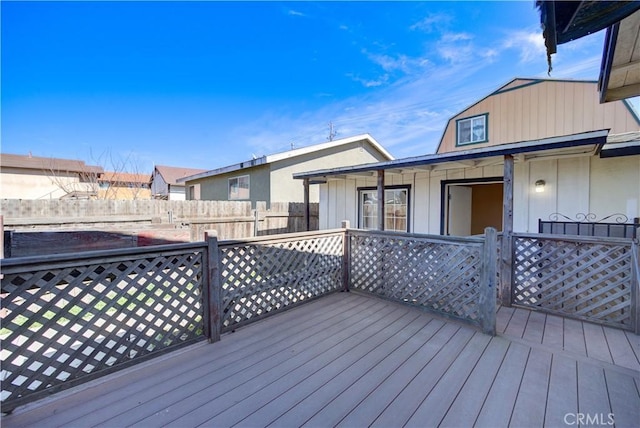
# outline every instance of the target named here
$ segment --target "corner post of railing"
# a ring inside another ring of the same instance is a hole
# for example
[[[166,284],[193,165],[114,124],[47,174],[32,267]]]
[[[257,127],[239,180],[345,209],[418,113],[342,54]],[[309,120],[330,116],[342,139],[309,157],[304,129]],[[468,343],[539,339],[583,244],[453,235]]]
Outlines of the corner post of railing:
[[[207,244],[205,282],[204,280],[203,295],[205,332],[210,343],[215,342],[220,340],[221,326],[221,305],[222,283],[219,266],[219,251],[217,234],[217,230],[209,230],[205,232],[205,240]]]
[[[497,254],[497,232],[495,228],[489,227],[485,229],[485,240],[483,246],[483,253],[481,277],[480,285],[481,289],[479,297],[480,315],[483,333],[495,336],[496,332],[496,276]]]
[[[349,292],[349,287],[350,275],[349,277],[351,263],[350,262],[350,240],[349,233],[350,223],[347,219],[342,222],[342,228],[344,229],[343,238],[343,246],[342,269],[342,283],[343,287],[341,291]]]
[[[634,324],[634,330],[635,334],[640,334],[640,251],[638,239],[633,239],[631,246],[631,272],[632,270],[631,279],[631,311],[632,321]]]

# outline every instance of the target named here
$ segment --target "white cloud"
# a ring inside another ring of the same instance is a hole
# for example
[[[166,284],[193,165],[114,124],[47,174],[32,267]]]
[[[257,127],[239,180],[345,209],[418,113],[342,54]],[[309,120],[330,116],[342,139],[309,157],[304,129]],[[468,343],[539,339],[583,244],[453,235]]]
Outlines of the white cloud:
[[[302,17],[307,16],[304,13],[291,9],[286,13],[291,16],[300,16]]]
[[[431,32],[435,31],[439,29],[443,26],[450,23],[452,19],[450,15],[443,13],[439,14],[430,14],[421,20],[410,26],[410,30],[418,30],[426,32]]]
[[[518,30],[507,34],[506,39],[502,44],[501,48],[504,50],[509,49],[516,49],[519,53],[519,61],[522,63],[529,63],[537,60],[542,57],[546,57],[546,50],[543,37],[541,31],[522,31]]]
[[[363,86],[368,88],[381,86],[389,82],[389,74],[384,74],[376,79],[364,79],[359,76],[352,73],[347,73],[347,76],[351,78],[352,80],[362,84]]]

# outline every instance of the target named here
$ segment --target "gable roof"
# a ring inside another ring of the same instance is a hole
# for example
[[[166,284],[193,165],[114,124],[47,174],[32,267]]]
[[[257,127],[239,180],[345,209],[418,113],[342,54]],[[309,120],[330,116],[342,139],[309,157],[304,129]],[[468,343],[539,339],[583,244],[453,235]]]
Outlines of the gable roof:
[[[156,165],[155,170],[163,179],[167,184],[171,185],[182,184],[177,182],[178,179],[205,172],[207,171],[204,169],[187,168],[167,166],[160,165]]]
[[[598,81],[592,80],[564,79],[540,78],[530,78],[516,77],[480,99],[474,102],[470,105],[456,113],[448,119],[442,133],[438,144],[435,151],[437,153],[440,151],[446,134],[452,121],[460,116],[464,113],[479,105],[494,96],[503,94],[511,91],[515,91],[536,85],[564,83],[573,84],[583,84],[592,85],[594,90],[597,90]],[[626,98],[625,100],[620,100],[636,122],[640,127],[640,117]]]
[[[40,157],[28,155],[4,154],[0,154],[0,168],[17,168],[41,171],[49,171],[70,173],[99,174],[103,173],[103,168],[99,166],[87,165],[84,161],[67,159]]]
[[[264,156],[243,162],[212,170],[179,179],[180,184],[189,180],[200,179],[254,167],[268,164],[324,150],[349,144],[360,141],[366,141],[386,158],[390,160],[395,158],[385,149],[369,134],[361,134],[355,136],[300,148],[274,154]]]

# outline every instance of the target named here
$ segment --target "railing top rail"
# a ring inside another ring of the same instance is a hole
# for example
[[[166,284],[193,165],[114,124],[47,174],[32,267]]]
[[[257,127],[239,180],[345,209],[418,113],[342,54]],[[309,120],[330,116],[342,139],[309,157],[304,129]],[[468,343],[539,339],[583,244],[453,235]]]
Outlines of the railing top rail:
[[[408,238],[414,240],[422,240],[432,242],[437,242],[451,244],[480,244],[484,243],[484,234],[481,238],[476,236],[470,237],[464,237],[439,235],[421,234],[396,232],[373,230],[348,229],[348,234],[367,235],[376,235],[394,238]]]
[[[31,256],[2,259],[0,263],[3,272],[6,273],[9,269],[14,270],[13,268],[29,268],[35,265],[64,263],[67,262],[79,263],[85,261],[97,259],[119,258],[129,256],[163,254],[174,252],[182,252],[190,250],[200,250],[206,247],[206,242],[202,242],[182,243],[130,248],[89,251],[46,255]]]
[[[538,233],[534,234],[530,233],[513,233],[514,237],[522,238],[541,239],[559,241],[579,242],[588,243],[608,244],[617,245],[631,245],[633,239],[629,238],[607,237],[600,237],[580,235],[572,235],[544,234]]]
[[[289,241],[302,238],[336,235],[337,234],[343,234],[346,229],[328,229],[330,230],[311,231],[295,233],[290,233],[274,235],[270,235],[262,237],[254,237],[238,239],[219,241],[219,247],[225,247],[256,243],[265,244],[283,242]]]

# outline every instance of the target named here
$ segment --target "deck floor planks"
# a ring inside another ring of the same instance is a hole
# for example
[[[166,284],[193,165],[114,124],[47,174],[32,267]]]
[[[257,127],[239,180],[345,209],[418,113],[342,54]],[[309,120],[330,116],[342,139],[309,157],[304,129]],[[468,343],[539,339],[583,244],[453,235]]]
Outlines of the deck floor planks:
[[[562,349],[564,346],[564,322],[563,318],[555,315],[547,314],[546,318],[543,338],[542,343],[547,346]]]
[[[429,322],[419,331],[410,337],[401,345],[387,355],[377,364],[369,370],[361,374],[353,367],[323,385],[311,394],[306,396],[294,406],[290,408],[275,420],[269,420],[267,424],[275,426],[295,426],[305,422],[331,403],[332,412],[334,416],[341,411],[340,415],[344,416],[345,408],[349,409],[353,408],[353,402],[345,399],[349,390],[357,390],[357,397],[365,395],[379,385],[382,379],[392,373],[405,361],[414,354],[445,325],[441,320],[426,318]]]
[[[339,323],[349,320],[359,320],[363,322],[370,315],[381,309],[384,305],[372,304],[363,299],[361,307],[354,307],[354,311],[350,312],[338,309],[334,312],[328,312],[323,318],[320,313],[315,325],[312,318],[305,329],[297,330],[302,335],[289,334],[284,330],[279,332],[276,346],[269,347],[270,354],[256,353],[265,346],[264,342],[253,345],[241,352],[224,353],[224,346],[216,347],[216,365],[215,369],[204,374],[200,367],[190,367],[178,368],[178,374],[174,372],[172,378],[159,383],[157,379],[149,379],[146,383],[146,387],[135,395],[131,395],[134,399],[117,401],[113,406],[103,407],[89,414],[85,419],[95,420],[99,423],[115,418],[107,424],[116,425],[118,420],[125,420],[129,417],[135,418],[140,411],[153,412],[165,409],[167,401],[174,397],[180,397],[201,385],[231,377],[235,372],[244,374],[246,370],[252,368],[262,361],[276,362],[278,358],[286,358],[286,351],[293,346],[302,346],[306,343],[312,343],[330,333],[340,329]],[[211,364],[210,355],[204,364]]]
[[[265,423],[264,412],[270,421],[286,411],[276,405],[272,405],[273,400],[286,394],[293,399],[301,394],[307,395],[313,390],[317,389],[328,379],[334,378],[354,364],[363,360],[362,356],[373,359],[382,358],[380,353],[389,353],[385,346],[396,347],[404,340],[397,332],[407,328],[414,331],[420,324],[409,327],[415,321],[418,316],[414,311],[408,311],[401,317],[390,323],[383,321],[373,330],[371,335],[363,338],[361,342],[353,341],[347,345],[335,350],[325,352],[253,394],[216,416],[206,421],[205,425],[222,426],[259,426]],[[260,410],[264,410],[263,414],[255,414]],[[251,413],[248,418],[247,412]]]
[[[141,395],[150,390],[157,391],[156,384],[175,384],[175,377],[181,377],[193,370],[200,377],[202,373],[197,371],[210,363],[211,348],[204,346],[184,352],[174,353],[171,358],[161,357],[144,364],[153,364],[158,373],[151,381],[141,365],[135,366],[125,372],[117,373],[109,385],[109,390],[105,390],[104,385],[94,381],[92,387],[75,396],[83,406],[74,406],[71,401],[72,409],[79,409],[74,412],[69,409],[58,409],[59,402],[54,401],[49,406],[41,406],[28,414],[16,416],[17,420],[24,421],[24,425],[29,425],[29,419],[38,420],[40,414],[49,414],[48,421],[53,425],[64,425],[90,414],[98,421],[101,415],[108,417],[113,416],[114,407],[126,397],[132,397],[139,402]],[[290,336],[283,331],[272,330],[266,318],[252,325],[251,329],[242,328],[233,333],[233,341],[227,340],[216,343],[217,363],[222,366],[226,363],[234,363],[238,361],[238,354],[251,354],[262,347],[264,342],[286,339]],[[366,306],[370,304],[365,297],[360,296],[340,307],[335,304],[339,302],[334,296],[327,296],[326,299],[321,299],[308,306],[310,317],[324,319],[328,326],[344,317],[345,310],[353,309],[359,304]],[[314,321],[310,319],[293,324],[292,331],[308,329],[313,326]],[[298,316],[290,310],[276,315],[284,324]],[[132,405],[136,401],[125,401]],[[98,400],[90,400],[97,397],[101,398]],[[256,341],[256,336],[261,338]]]
[[[613,416],[616,426],[621,427],[632,427],[640,425],[640,394],[635,383],[633,378],[626,376],[615,370],[605,369],[605,376],[611,404]]]
[[[583,322],[572,319],[566,318],[564,320],[564,349],[578,354],[586,356],[586,346],[584,337]]]
[[[307,336],[292,347],[283,347],[266,359],[259,356],[252,356],[255,361],[250,361],[242,367],[232,367],[232,373],[227,370],[217,370],[212,374],[202,375],[193,381],[183,384],[179,390],[168,386],[169,391],[154,397],[152,405],[148,403],[141,410],[135,409],[122,413],[105,422],[105,426],[117,426],[132,422],[143,424],[160,425],[169,423],[206,405],[218,398],[242,397],[247,393],[243,385],[250,380],[256,378],[265,384],[279,376],[278,367],[282,365],[294,367],[301,364],[318,350],[336,346],[365,329],[373,317],[383,318],[397,309],[386,305],[376,305],[358,313],[356,318],[345,327],[339,323]],[[167,401],[173,404],[166,406]]]
[[[619,365],[633,369],[640,372],[640,363],[630,343],[626,332],[613,328],[605,328],[604,331],[614,364]]]
[[[529,355],[531,349],[524,345],[512,342],[502,363],[499,370],[480,411],[475,426],[490,428],[508,426],[513,410]]]
[[[180,426],[191,426],[200,420],[206,426],[267,426],[329,426],[408,425],[475,426],[537,425],[562,426],[565,413],[578,411],[597,416],[606,423],[609,412],[616,418],[616,426],[636,426],[640,416],[640,375],[636,361],[639,335],[548,315],[539,336],[540,317],[527,314],[508,318],[517,325],[509,330],[516,335],[489,338],[476,330],[403,305],[356,293],[336,293],[236,330],[215,344],[200,343],[157,358],[90,383],[25,407],[2,419],[2,426],[93,426],[97,425]],[[554,317],[565,323],[563,345],[556,343],[558,326]],[[196,401],[196,420],[179,419],[194,408],[191,401]],[[211,419],[211,414],[222,415],[225,419]],[[584,353],[576,352],[582,342]]]
[[[476,366],[480,358],[486,349],[491,339],[489,336],[478,332],[474,336],[460,353],[428,395],[408,421],[405,427],[416,427],[421,428],[427,426],[438,426],[444,418],[450,405],[457,396],[470,374]]]
[[[551,363],[551,369],[545,415],[545,426],[555,427],[565,425],[564,419],[566,414],[570,412],[574,414],[578,412],[578,405],[577,366],[575,360],[563,355],[553,355]]]
[[[522,383],[515,404],[510,424],[517,427],[540,427],[544,426],[544,419],[551,366],[551,353],[534,348],[532,347],[522,379]]]
[[[504,333],[513,315],[515,308],[511,307],[507,307],[500,305],[498,308],[496,316],[496,331],[498,335]]]
[[[499,369],[507,353],[509,346],[509,341],[499,337],[493,337],[488,346],[457,396],[453,401],[440,425],[442,427],[448,427],[453,428],[473,426],[479,414],[485,399],[488,394]]]
[[[579,412],[585,414],[593,415],[597,414],[608,415],[611,411],[605,376],[603,368],[595,365],[586,363],[582,361],[578,361],[578,398]]]
[[[408,325],[397,331],[385,342],[371,351],[366,353],[364,357],[351,356],[355,361],[337,371],[333,368],[330,374],[325,370],[318,371],[309,378],[271,400],[268,406],[263,407],[240,422],[238,426],[254,426],[267,425],[273,423],[285,413],[289,414],[289,423],[280,419],[277,425],[293,426],[307,420],[317,411],[319,407],[302,406],[301,402],[305,400],[309,403],[313,402],[318,405],[317,401],[309,398],[315,394],[320,399],[335,395],[343,391],[356,380],[373,370],[379,370],[382,362],[389,359],[392,354],[396,359],[406,348],[411,352],[416,351],[418,344],[416,340],[411,347],[411,340],[424,331],[433,320],[426,317],[417,317]],[[296,408],[296,415],[287,411]]]
[[[429,392],[437,383],[451,364],[466,346],[475,334],[474,331],[468,328],[461,328],[451,340],[436,354],[432,360],[419,371],[416,375],[381,413],[375,420],[372,425],[378,427],[386,427],[404,425],[409,419],[424,400]]]
[[[516,308],[504,332],[504,335],[512,336],[513,337],[522,338],[526,327],[529,316],[531,311],[524,309],[520,308]]]
[[[587,356],[603,361],[611,363],[613,362],[607,341],[602,326],[586,322],[584,322],[583,326]]]
[[[539,312],[531,311],[523,334],[522,338],[528,341],[535,343],[542,343],[545,330],[546,314]]]
[[[306,421],[304,426],[333,426],[337,425],[350,426],[367,426],[372,423],[382,410],[387,407],[409,382],[415,377],[417,372],[431,361],[454,336],[459,332],[461,327],[450,323],[446,323],[415,352],[411,355],[389,374],[376,372],[363,378],[336,397],[326,406]]]

